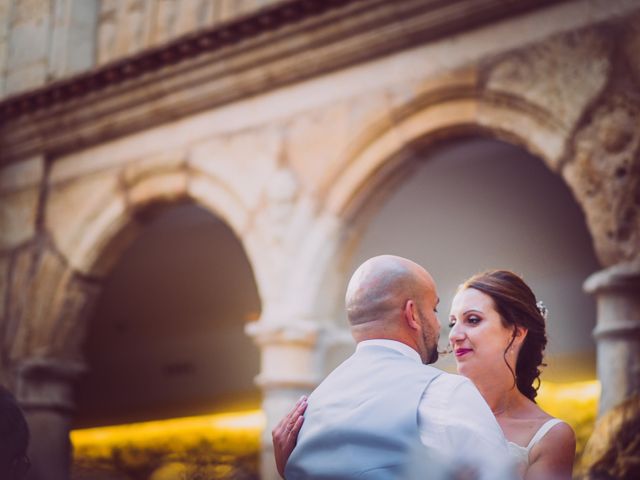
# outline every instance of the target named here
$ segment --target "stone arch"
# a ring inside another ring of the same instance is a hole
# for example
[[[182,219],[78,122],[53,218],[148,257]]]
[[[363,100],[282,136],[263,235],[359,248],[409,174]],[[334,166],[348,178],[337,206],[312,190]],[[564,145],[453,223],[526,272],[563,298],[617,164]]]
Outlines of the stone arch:
[[[219,218],[229,226],[241,243],[254,269],[256,276],[260,277],[256,272],[262,272],[260,257],[257,253],[259,239],[254,235],[247,235],[250,217],[249,209],[231,187],[208,175],[180,170],[162,172],[131,179],[125,183],[122,195],[110,197],[105,205],[96,205],[95,211],[89,214],[91,221],[78,226],[76,249],[69,250],[69,264],[84,275],[102,277],[106,273],[139,226],[141,220],[163,206],[183,202],[193,202]],[[260,292],[260,281],[257,286]]]
[[[566,144],[571,140],[572,128],[549,111],[511,94],[480,91],[472,87],[442,89],[428,92],[355,135],[351,148],[345,152],[342,163],[345,167],[332,183],[332,188],[326,192],[324,215],[338,220],[340,227],[339,240],[322,248],[335,248],[331,253],[324,252],[323,258],[333,257],[332,264],[324,269],[324,284],[332,282],[338,286],[332,289],[333,298],[329,299],[321,293],[316,300],[317,304],[334,304],[333,316],[342,318],[342,296],[347,279],[348,258],[355,247],[364,225],[394,186],[410,172],[413,166],[411,160],[412,154],[439,142],[469,136],[486,136],[519,146],[542,160],[551,171],[559,173],[563,166]]]
[[[479,93],[471,89],[432,91],[417,99],[410,105],[391,115],[395,122],[384,121],[374,125],[355,136],[352,146],[345,154],[341,163],[346,166],[327,195],[326,203],[329,211],[348,221],[355,217],[365,199],[402,165],[410,154],[435,142],[471,134],[481,134],[521,146],[531,153],[541,158],[552,171],[559,172],[566,142],[570,139],[571,127],[564,124],[551,113],[523,99],[508,94],[488,93]]]
[[[215,216],[228,226],[240,244],[250,266],[260,303],[262,299],[260,270],[262,277],[269,275],[265,268],[255,266],[261,236],[251,231],[249,210],[235,194],[232,187],[208,175],[179,166],[175,168],[153,168],[147,173],[134,175],[130,172],[139,165],[128,165],[125,169],[100,172],[73,179],[53,179],[49,200],[58,205],[46,207],[46,212],[54,217],[44,224],[42,233],[35,242],[16,254],[15,266],[17,282],[11,287],[20,293],[12,304],[12,317],[19,326],[12,351],[17,377],[17,396],[27,415],[35,438],[57,437],[53,447],[45,441],[32,442],[31,457],[45,464],[39,457],[55,459],[54,471],[67,472],[69,453],[68,433],[76,406],[74,399],[75,383],[87,369],[83,351],[94,305],[102,289],[101,281],[142,227],[147,216],[153,216],[158,209],[186,202],[196,204]],[[51,224],[62,218],[68,218],[55,232]],[[68,215],[69,206],[78,206],[73,215]],[[63,193],[54,193],[55,188],[63,189]],[[64,473],[55,478],[67,478]]]
[[[234,192],[232,187],[197,171],[176,168],[171,170],[163,169],[140,175],[108,175],[106,182],[110,186],[102,191],[96,187],[95,200],[86,199],[91,205],[65,228],[63,233],[49,233],[46,243],[37,247],[42,251],[24,258],[25,268],[34,271],[35,282],[45,288],[38,288],[37,298],[25,298],[25,304],[33,303],[34,307],[27,307],[29,311],[39,308],[31,317],[43,327],[25,329],[24,339],[19,339],[17,343],[23,345],[15,358],[40,357],[82,359],[80,351],[91,306],[100,290],[100,282],[108,273],[125,249],[140,231],[146,218],[165,206],[191,202],[205,209],[228,225],[242,246],[252,269],[259,297],[263,298],[264,286],[269,275],[269,267],[259,254],[261,238],[259,233],[250,229],[250,210]],[[93,191],[94,185],[91,180],[78,188],[78,197],[71,196],[65,203],[80,201]],[[77,183],[82,184],[85,179],[78,179]]]

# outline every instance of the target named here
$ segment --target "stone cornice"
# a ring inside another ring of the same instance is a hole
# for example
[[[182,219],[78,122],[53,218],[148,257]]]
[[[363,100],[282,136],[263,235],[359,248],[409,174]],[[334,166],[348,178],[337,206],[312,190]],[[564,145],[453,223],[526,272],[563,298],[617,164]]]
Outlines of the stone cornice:
[[[561,1],[556,0],[291,0],[210,30],[182,38],[161,47],[0,102],[0,165],[41,153],[50,158],[164,123],[230,102],[394,52],[486,23]]]

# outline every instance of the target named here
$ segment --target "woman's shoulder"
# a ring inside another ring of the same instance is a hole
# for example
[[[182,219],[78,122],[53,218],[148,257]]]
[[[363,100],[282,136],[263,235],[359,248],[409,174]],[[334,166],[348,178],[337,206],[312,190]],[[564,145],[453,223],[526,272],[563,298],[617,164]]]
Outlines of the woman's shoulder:
[[[532,440],[533,445],[531,445],[530,456],[531,463],[544,458],[548,461],[561,460],[569,455],[572,459],[575,454],[576,437],[573,428],[567,423],[561,420],[549,416],[540,427]]]

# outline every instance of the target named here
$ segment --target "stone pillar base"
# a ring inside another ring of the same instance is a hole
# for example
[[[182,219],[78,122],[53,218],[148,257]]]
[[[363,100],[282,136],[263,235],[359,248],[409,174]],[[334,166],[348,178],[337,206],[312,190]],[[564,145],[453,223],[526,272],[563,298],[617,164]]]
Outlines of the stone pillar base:
[[[71,449],[69,434],[74,407],[73,398],[73,385],[76,378],[85,371],[85,367],[81,364],[50,359],[37,358],[25,360],[19,364],[18,373],[17,398],[25,414],[30,430],[30,441],[28,453],[32,465],[28,475],[28,480],[69,480]]]
[[[638,261],[617,265],[591,275],[584,284],[584,290],[596,296],[597,300],[597,325],[593,334],[597,344],[597,369],[602,388],[598,415],[601,415],[633,395],[640,393],[640,259]]]
[[[262,405],[267,421],[261,440],[261,479],[266,480],[279,480],[280,478],[276,470],[271,436],[271,431],[277,423],[291,408],[301,395],[310,393],[319,382],[319,362],[317,346],[320,326],[312,322],[300,322],[288,324],[260,321],[248,325],[246,330],[261,349],[261,371],[256,380],[263,393]]]

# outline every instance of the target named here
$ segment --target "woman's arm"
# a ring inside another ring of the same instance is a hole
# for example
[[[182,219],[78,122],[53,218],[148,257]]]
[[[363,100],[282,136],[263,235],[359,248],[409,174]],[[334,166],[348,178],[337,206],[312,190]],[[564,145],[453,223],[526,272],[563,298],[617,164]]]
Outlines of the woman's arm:
[[[277,469],[281,477],[284,478],[284,470],[289,457],[295,446],[297,441],[298,434],[304,420],[304,412],[307,406],[307,398],[303,395],[298,401],[290,412],[283,418],[272,431],[272,437],[274,448],[274,452]]]
[[[572,472],[575,455],[575,435],[572,428],[567,423],[562,423],[553,427],[533,448],[530,455],[531,463],[525,475],[525,480],[570,480],[572,477]]]

